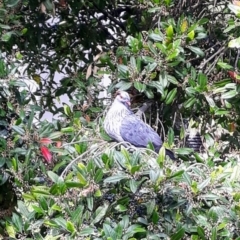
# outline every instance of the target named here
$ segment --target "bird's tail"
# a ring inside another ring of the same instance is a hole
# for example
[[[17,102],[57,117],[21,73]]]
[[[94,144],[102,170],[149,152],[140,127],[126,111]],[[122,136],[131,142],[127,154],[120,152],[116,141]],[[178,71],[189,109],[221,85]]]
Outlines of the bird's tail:
[[[172,160],[176,160],[177,158],[175,156],[173,152],[167,149],[166,150],[166,155],[168,155]]]

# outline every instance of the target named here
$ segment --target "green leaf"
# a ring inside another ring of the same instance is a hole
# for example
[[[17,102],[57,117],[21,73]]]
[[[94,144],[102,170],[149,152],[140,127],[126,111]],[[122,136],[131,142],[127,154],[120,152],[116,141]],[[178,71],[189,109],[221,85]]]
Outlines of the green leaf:
[[[7,2],[5,3],[7,7],[12,8],[10,7],[14,7],[21,1],[19,0],[7,0],[9,1],[5,1]]]
[[[198,188],[199,191],[201,191],[210,184],[211,180],[210,176],[209,178],[205,179],[203,182],[199,183]]]
[[[140,50],[139,47],[140,46],[139,41],[138,39],[131,36],[128,36],[126,40],[128,44],[131,48],[131,50],[135,53],[136,53]]]
[[[47,187],[38,186],[34,186],[31,190],[31,193],[35,196],[37,195],[48,196],[50,195],[49,188]]]
[[[167,61],[171,61],[177,57],[179,55],[180,51],[180,50],[176,48],[177,49],[173,49],[168,55],[166,59]]]
[[[209,19],[207,18],[203,18],[199,20],[198,19],[198,24],[201,25],[203,25],[209,22]]]
[[[97,184],[98,183],[102,180],[104,173],[103,175],[103,170],[102,169],[98,169],[96,172],[95,177],[94,175],[94,180]]]
[[[124,174],[117,174],[114,176],[109,177],[104,180],[104,183],[115,183],[120,181],[124,179],[129,179],[129,176],[128,176]]]
[[[53,222],[53,223],[57,224],[57,226],[67,230],[66,224],[67,226],[67,221],[62,217],[58,217],[54,219]]]
[[[182,228],[179,230],[169,238],[172,240],[178,240],[182,239],[185,233],[185,229],[183,228]]]
[[[70,133],[74,132],[75,128],[74,130],[74,127],[64,127],[66,128],[61,128],[61,133]]]
[[[149,86],[153,87],[157,89],[157,92],[162,93],[160,94],[164,95],[164,89],[163,84],[159,81],[152,81],[148,83],[148,87]]]
[[[198,92],[194,87],[188,87],[185,89],[187,94],[191,96]]]
[[[224,99],[229,99],[234,97],[239,93],[235,90],[232,90],[221,94],[221,98]]]
[[[121,79],[125,79],[128,78],[129,74],[129,70],[128,66],[120,64],[119,66],[118,64],[118,68],[119,76]]]
[[[8,109],[13,110],[13,107],[11,103],[9,102],[7,102],[7,105]]]
[[[70,181],[66,181],[65,183],[67,188],[81,188],[85,186],[84,184],[77,182]]]
[[[137,193],[136,192],[138,188],[138,185],[136,181],[137,180],[131,179],[129,182],[129,184],[130,188],[133,193]]]
[[[134,71],[138,71],[135,57],[133,56],[131,56],[130,59],[130,63],[131,67],[133,70]]]
[[[20,127],[15,125],[16,126],[12,126],[12,129],[16,132],[21,135],[25,135],[26,133],[24,129]]]
[[[93,205],[94,207],[93,202],[93,197],[87,197],[87,206],[90,211],[94,210],[93,209]]]
[[[49,135],[48,138],[51,139],[59,139],[63,134],[64,133],[57,131],[59,132],[54,132]]]
[[[197,227],[197,232],[200,237],[204,240],[206,240],[205,233],[204,234],[204,229],[202,227],[198,226]]]
[[[55,183],[57,183],[59,179],[59,176],[55,173],[51,171],[48,171],[47,173],[51,180]]]
[[[200,73],[198,76],[198,84],[199,84],[201,89],[204,90],[206,89],[207,83],[207,76],[204,74]]]
[[[140,165],[136,165],[132,167],[131,168],[131,172],[130,170],[131,174],[134,174],[140,170],[142,166]]]
[[[122,81],[121,81],[115,85],[116,88],[120,90],[124,90],[123,91],[127,90],[132,87],[132,82]]]
[[[159,33],[160,34],[152,33],[148,35],[150,36],[149,37],[154,40],[159,42],[163,41],[163,35]]]
[[[191,31],[187,34],[187,37],[192,41],[194,39],[195,35],[195,31],[193,30]]]
[[[173,99],[174,101],[177,93],[177,88],[175,88],[171,90],[167,95],[165,102],[167,105],[172,103],[173,101]]]
[[[175,150],[177,154],[184,155],[188,155],[192,153],[193,151],[193,149],[189,148],[180,148]]]
[[[1,36],[1,40],[4,42],[8,42],[11,38],[11,37],[13,34],[13,32],[8,32],[6,33]]]
[[[155,48],[155,47],[151,41],[147,41],[149,42],[147,43],[150,50],[156,57],[158,54]]]
[[[188,48],[193,52],[201,57],[203,57],[205,54],[204,53],[200,48],[192,46],[188,46],[187,48]]]
[[[113,228],[108,224],[103,223],[105,224],[103,224],[103,229],[104,233],[107,238],[108,240],[108,238],[112,239],[116,239],[115,232]]]
[[[77,173],[77,177],[80,183],[84,186],[86,186],[88,183],[87,179],[79,172]]]
[[[167,37],[172,38],[174,33],[173,28],[172,24],[171,26],[170,24],[166,30],[166,33]]]
[[[157,211],[154,210],[152,215],[152,219],[151,217],[153,223],[156,224],[158,223],[160,217]]]
[[[154,98],[154,95],[151,89],[147,88],[144,93],[145,93],[148,98],[150,99]]]
[[[184,170],[180,170],[180,171],[175,172],[170,176],[167,178],[170,179],[180,176],[184,173]]]
[[[233,66],[230,65],[224,62],[220,61],[216,64],[223,69],[228,70],[233,69]]]
[[[94,228],[88,227],[84,228],[77,234],[80,236],[88,236],[94,234],[95,231]]]
[[[208,35],[207,34],[202,32],[198,32],[197,36],[194,38],[198,40],[205,39],[206,39]]]
[[[211,240],[217,240],[217,228],[215,227],[213,227],[211,231]]]
[[[23,193],[22,196],[24,200],[31,201],[35,201],[36,200],[34,196],[31,194],[29,194]]]
[[[165,158],[166,153],[165,148],[166,147],[162,146],[159,151],[159,154],[157,160],[158,165],[159,163],[160,168],[164,167],[163,166],[163,165]]]
[[[71,108],[66,104],[64,104],[64,112],[67,116],[71,116],[72,114]]]
[[[185,108],[189,108],[192,107],[197,100],[196,97],[192,97],[190,98],[186,101],[184,102],[184,106]]]
[[[215,141],[213,137],[209,134],[207,134],[203,137],[205,137],[206,143],[208,146],[213,146]]]
[[[106,213],[109,206],[108,204],[104,204],[104,206],[101,206],[96,209],[95,213],[95,217],[92,222],[91,224],[93,224],[97,223],[102,220]]]
[[[71,221],[75,224],[77,225],[79,223],[79,219],[81,222],[83,213],[84,209],[84,206],[82,205],[80,205],[76,207],[74,211],[71,211]]]
[[[151,200],[146,203],[147,211],[147,216],[150,217],[151,216],[153,212],[156,207],[156,202],[154,198],[153,200]]]
[[[13,211],[12,217],[12,221],[14,225],[18,231],[18,232],[22,232],[23,230],[23,222],[21,217],[15,213]]]
[[[202,157],[197,153],[195,153],[197,152],[193,153],[197,162],[202,163],[204,163],[204,161]]]
[[[209,106],[214,108],[216,105],[214,101],[210,96],[209,98],[206,94],[205,97],[209,105]]]
[[[6,229],[8,236],[14,239],[15,239],[16,232],[13,226],[14,225],[12,225],[7,222],[6,223]]]
[[[6,158],[2,157],[0,157],[0,169],[6,162]],[[16,171],[16,167],[14,167],[15,172]]]
[[[168,145],[171,146],[173,145],[174,141],[174,132],[172,128],[169,128],[168,133]]]
[[[154,8],[149,8],[148,11],[149,13],[153,13],[158,12],[161,10],[161,7],[152,7]]]
[[[35,111],[33,109],[30,114],[27,126],[28,131],[29,130],[31,130],[33,126],[33,120],[35,115]]]
[[[144,92],[146,88],[146,85],[139,82],[140,81],[135,81],[134,83],[134,87],[140,92]]]
[[[7,25],[1,24],[0,23],[0,28],[8,30],[12,28],[11,27]]]
[[[176,85],[178,85],[178,81],[177,80],[174,76],[168,75],[167,76],[167,80],[172,83]]]
[[[142,228],[141,225],[137,224],[134,224],[129,227],[128,228],[126,231],[126,237],[128,237],[127,239],[131,240],[128,238],[131,237],[136,233],[145,233],[146,231],[146,229]]]
[[[165,55],[167,55],[167,51],[168,53],[166,46],[160,43],[157,43],[155,44],[158,49]]]
[[[151,57],[147,56],[143,56],[142,58],[145,63],[155,63],[155,59]]]
[[[209,193],[209,194],[200,195],[199,197],[201,197],[201,198],[206,200],[209,201],[214,201],[218,199],[220,199],[220,197],[218,195]]]
[[[126,229],[128,227],[129,223],[129,216],[128,215],[124,215],[122,218],[122,219],[119,223],[120,226],[124,229]]]
[[[73,223],[69,221],[67,221],[66,226],[67,230],[72,233],[72,234],[76,232],[76,230]]]
[[[121,204],[118,204],[115,208],[116,210],[120,212],[124,212],[128,210],[129,209],[125,206]]]
[[[150,62],[146,67],[146,71],[149,73],[153,71],[157,66],[157,63],[155,62],[153,63],[150,64]]]

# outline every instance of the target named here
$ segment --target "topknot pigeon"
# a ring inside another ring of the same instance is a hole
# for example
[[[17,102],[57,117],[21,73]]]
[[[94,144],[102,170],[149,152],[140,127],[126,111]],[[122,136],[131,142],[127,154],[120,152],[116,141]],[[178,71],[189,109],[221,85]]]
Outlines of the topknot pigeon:
[[[117,95],[115,99],[106,116],[104,123],[104,128],[106,132],[110,137],[118,142],[126,141],[137,147],[147,147],[147,145],[150,141],[154,147],[156,152],[160,152],[159,151],[162,145],[162,141],[158,134],[147,124],[140,119],[131,111],[130,106],[130,97],[128,93],[124,91],[117,91]],[[166,148],[166,153],[171,159],[175,160],[174,153]]]

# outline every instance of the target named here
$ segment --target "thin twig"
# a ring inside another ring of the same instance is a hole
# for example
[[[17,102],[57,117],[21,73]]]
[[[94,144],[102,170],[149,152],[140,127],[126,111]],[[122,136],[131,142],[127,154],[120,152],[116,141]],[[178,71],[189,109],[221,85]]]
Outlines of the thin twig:
[[[223,51],[220,55],[219,53],[219,56],[216,57],[213,63],[209,66],[205,72],[206,75],[210,74],[213,69],[217,63],[220,57],[221,58],[223,54]]]
[[[152,102],[145,102],[142,106],[142,108],[141,106],[135,114],[135,115],[141,119],[142,118],[142,114],[146,112],[146,111],[152,104]]]
[[[89,140],[85,139],[87,140],[82,140],[73,142],[71,141],[70,143],[66,143],[61,146],[62,149],[63,147],[75,144],[86,142],[103,142],[104,140],[103,139],[99,139]]]
[[[59,176],[64,178],[64,176],[75,162],[81,159],[86,156],[86,155],[92,151],[94,152],[94,150],[90,148],[90,149],[80,155],[76,158],[74,159],[69,163],[61,174],[61,175]],[[105,143],[102,143],[102,145],[101,143],[99,147],[98,145],[98,148],[102,146],[105,146]],[[96,149],[95,150],[96,152]]]
[[[207,63],[217,55],[223,51],[224,49],[225,51],[225,46],[222,47],[212,55],[199,66],[199,69],[203,69]]]
[[[166,136],[165,134],[165,131],[162,123],[160,119],[158,119],[158,121],[160,124],[162,128],[163,136],[164,141]]]

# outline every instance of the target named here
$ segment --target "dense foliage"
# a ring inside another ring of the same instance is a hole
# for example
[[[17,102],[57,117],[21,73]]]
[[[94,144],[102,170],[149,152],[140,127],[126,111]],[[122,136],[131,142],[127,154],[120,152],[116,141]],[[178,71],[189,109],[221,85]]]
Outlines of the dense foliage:
[[[240,1],[198,0],[75,1],[69,0],[49,1],[5,0],[0,5],[0,51],[0,150],[0,235],[14,239],[185,239],[240,239],[240,216],[239,115],[240,111],[239,104],[239,32]],[[101,127],[105,112],[104,99],[98,99],[98,93],[106,88],[100,82],[104,74],[110,74],[111,84],[107,88],[109,94],[118,89],[126,90],[132,95],[132,107],[137,111],[144,102],[150,107],[144,113],[144,119],[156,129],[165,141],[164,145],[178,154],[178,161],[174,162],[165,157],[164,147],[158,154],[153,152],[150,143],[148,149],[136,149],[132,146],[124,147],[117,143],[111,143]],[[64,105],[58,108],[53,101],[63,94],[67,94],[73,106]],[[46,110],[59,114],[59,118],[50,123],[39,119]],[[33,93],[27,83],[32,79],[39,88]],[[56,71],[66,76],[58,83],[54,78]],[[201,146],[194,145],[197,137]]]

